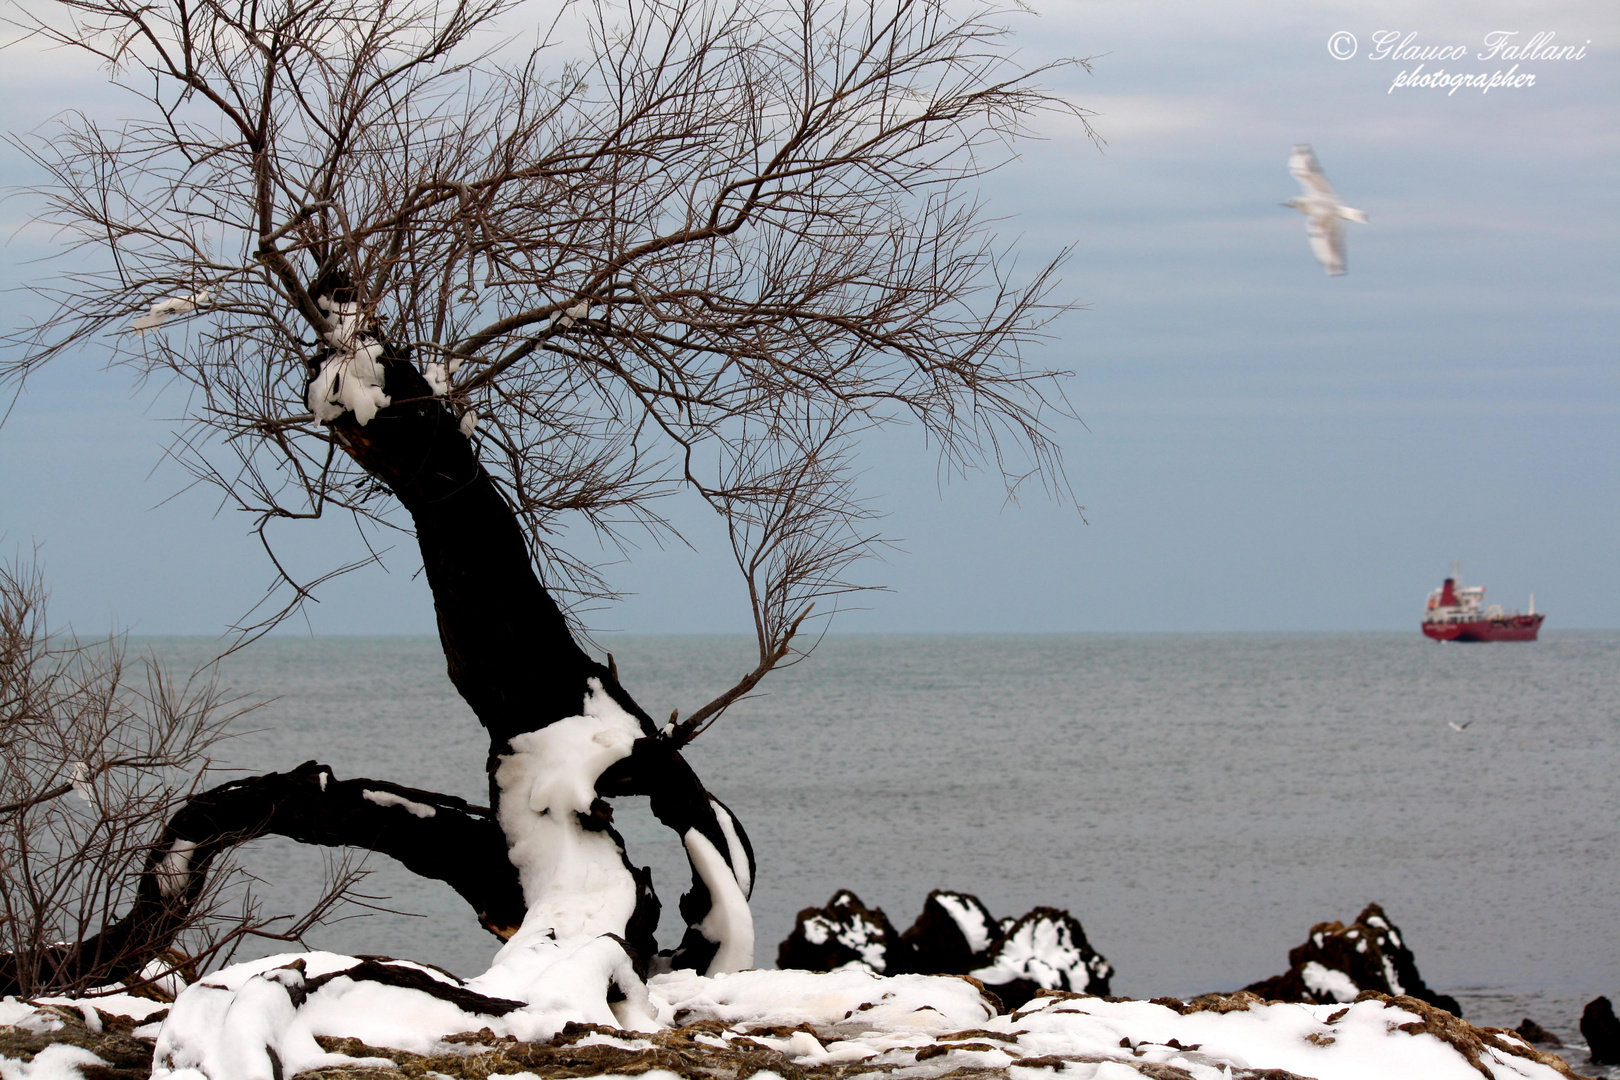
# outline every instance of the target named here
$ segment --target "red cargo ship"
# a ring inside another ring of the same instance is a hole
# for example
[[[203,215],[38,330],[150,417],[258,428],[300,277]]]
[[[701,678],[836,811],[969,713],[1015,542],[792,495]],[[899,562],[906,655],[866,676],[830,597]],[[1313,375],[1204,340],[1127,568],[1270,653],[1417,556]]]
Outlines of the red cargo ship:
[[[1483,642],[1508,641],[1535,641],[1545,616],[1535,612],[1534,593],[1530,597],[1528,613],[1504,612],[1500,605],[1483,606],[1483,600],[1486,590],[1484,586],[1463,587],[1454,565],[1452,576],[1446,578],[1442,587],[1430,593],[1422,625],[1423,634],[1438,641]]]

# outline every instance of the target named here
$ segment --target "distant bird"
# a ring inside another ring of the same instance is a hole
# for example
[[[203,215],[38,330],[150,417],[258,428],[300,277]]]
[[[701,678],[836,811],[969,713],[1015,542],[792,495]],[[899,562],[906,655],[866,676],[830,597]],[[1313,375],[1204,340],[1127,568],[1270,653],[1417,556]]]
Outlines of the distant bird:
[[[161,325],[174,315],[187,314],[210,302],[212,296],[206,291],[201,291],[182,298],[178,297],[166,298],[153,303],[148,313],[136,319],[130,328],[142,334]]]
[[[1448,725],[1453,731],[1462,732],[1474,721],[1470,720],[1459,725],[1459,724],[1454,721],[1448,721]]]
[[[1345,274],[1345,239],[1340,219],[1368,223],[1365,212],[1344,206],[1322,171],[1310,145],[1301,144],[1295,146],[1289,160],[1290,173],[1301,183],[1304,195],[1281,204],[1301,211],[1307,218],[1307,232],[1313,252],[1329,276]]]

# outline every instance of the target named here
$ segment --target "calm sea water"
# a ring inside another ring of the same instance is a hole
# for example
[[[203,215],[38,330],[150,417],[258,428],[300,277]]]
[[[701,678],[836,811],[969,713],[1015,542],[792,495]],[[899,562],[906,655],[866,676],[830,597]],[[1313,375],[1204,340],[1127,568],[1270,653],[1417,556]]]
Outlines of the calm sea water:
[[[827,638],[810,660],[767,681],[767,694],[737,706],[689,751],[702,778],[748,826],[760,861],[755,900],[759,963],[769,964],[796,911],[848,886],[905,928],[935,886],[975,892],[1000,916],[1045,904],[1069,908],[1117,969],[1114,992],[1139,997],[1232,989],[1287,968],[1286,954],[1317,920],[1352,918],[1367,901],[1379,901],[1403,930],[1427,982],[1458,997],[1475,1022],[1513,1026],[1526,1015],[1570,1039],[1583,1002],[1601,993],[1620,998],[1620,632],[1550,633],[1538,644],[1436,645],[1415,634],[1268,635],[851,636]],[[256,772],[318,758],[343,775],[383,778],[485,801],[483,734],[446,679],[436,640],[413,638],[269,638],[227,661],[224,678],[239,691],[276,698],[249,718],[227,752],[231,764]],[[310,935],[312,947],[408,956],[470,974],[482,970],[496,947],[453,893],[372,857],[365,889],[404,913],[345,919]],[[750,640],[724,637],[617,637],[611,643],[624,682],[654,717],[696,708],[752,665]],[[268,839],[247,856],[268,909],[294,907],[322,878],[320,852]],[[678,842],[635,805],[617,811],[633,856],[653,867],[670,915],[686,877]],[[147,639],[136,644],[183,664],[207,650],[197,640]]]

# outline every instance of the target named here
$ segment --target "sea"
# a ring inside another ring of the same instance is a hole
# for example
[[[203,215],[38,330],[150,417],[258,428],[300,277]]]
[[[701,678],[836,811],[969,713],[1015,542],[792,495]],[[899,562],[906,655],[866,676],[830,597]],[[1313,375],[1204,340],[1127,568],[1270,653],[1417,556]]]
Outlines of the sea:
[[[973,892],[999,917],[1044,905],[1068,909],[1114,968],[1113,992],[1137,998],[1230,990],[1282,971],[1315,922],[1352,919],[1374,900],[1400,928],[1428,985],[1455,996],[1474,1023],[1512,1027],[1528,1016],[1572,1044],[1583,1004],[1601,994],[1620,999],[1620,631],[1546,632],[1539,643],[1438,644],[1412,633],[960,635],[833,635],[727,713],[687,751],[701,778],[744,822],[757,854],[756,963],[770,966],[798,911],[849,888],[904,930],[934,887]],[[222,662],[221,681],[259,704],[215,755],[220,779],[318,760],[343,777],[368,776],[487,802],[484,734],[449,683],[435,638],[267,637]],[[384,856],[354,857],[366,899],[305,936],[307,947],[414,958],[469,976],[484,969],[498,945],[448,887],[414,878]],[[605,640],[625,685],[654,717],[691,713],[755,664],[750,637],[617,635]],[[268,838],[241,851],[263,913],[291,912],[309,903],[339,866],[329,852]],[[634,860],[651,867],[666,908],[661,937],[674,940],[675,900],[689,881],[680,845],[637,800],[620,800],[615,817]],[[211,655],[210,640],[141,638],[131,645],[181,669]],[[1602,1075],[1575,1049],[1568,1058],[1582,1072]]]

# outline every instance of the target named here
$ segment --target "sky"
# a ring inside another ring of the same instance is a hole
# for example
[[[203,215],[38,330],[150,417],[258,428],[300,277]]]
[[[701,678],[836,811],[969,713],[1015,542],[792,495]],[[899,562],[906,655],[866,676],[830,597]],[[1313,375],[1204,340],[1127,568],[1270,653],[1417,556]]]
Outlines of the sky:
[[[1065,317],[1039,361],[1073,371],[1064,390],[1080,419],[1057,426],[1079,510],[1030,493],[1011,503],[994,476],[945,477],[916,430],[885,431],[864,446],[862,484],[898,544],[862,574],[888,591],[863,594],[832,632],[1307,631],[1411,630],[1453,559],[1494,601],[1548,612],[1547,631],[1620,625],[1620,81],[1620,8],[1611,3],[1235,3],[1037,0],[1038,15],[1012,20],[1023,59],[1091,58],[1053,86],[1093,115],[1099,148],[1072,121],[1056,122],[981,190],[1032,264],[1071,244],[1064,289],[1085,307]],[[52,586],[54,621],[84,633],[219,634],[257,600],[271,572],[246,522],[162,458],[178,400],[70,356],[32,382],[0,431],[0,543],[8,553],[37,549]],[[600,632],[747,632],[748,611],[720,531],[677,508],[692,545],[601,555],[626,600],[586,616]],[[291,633],[433,633],[432,604],[408,538],[396,538],[386,563],[328,584]],[[29,131],[62,106],[113,109],[98,72],[63,57],[10,49],[0,71],[12,131]],[[1328,278],[1310,255],[1286,159],[1299,142],[1310,143],[1345,202],[1368,212],[1369,225],[1348,224],[1349,274]],[[1423,65],[1469,75],[1513,71],[1513,58],[1480,56],[1496,32],[1585,48],[1580,59],[1516,61],[1533,85],[1482,90],[1393,85],[1420,62],[1392,56],[1401,46],[1464,46],[1462,58]],[[26,199],[0,203],[0,281],[27,280],[52,240],[26,225]],[[356,548],[351,531],[334,522],[286,539],[308,566]],[[15,150],[0,148],[0,184],[37,181]],[[18,300],[3,295],[0,318],[14,323]]]

